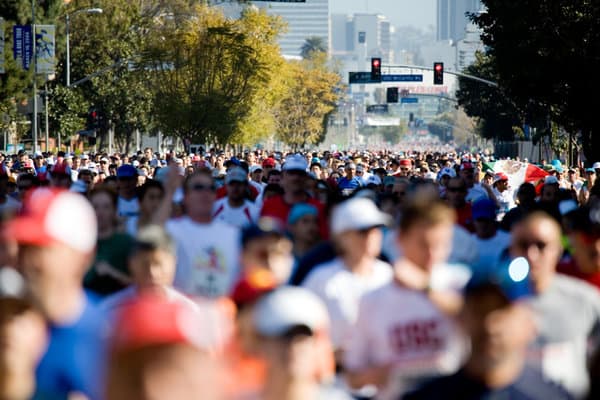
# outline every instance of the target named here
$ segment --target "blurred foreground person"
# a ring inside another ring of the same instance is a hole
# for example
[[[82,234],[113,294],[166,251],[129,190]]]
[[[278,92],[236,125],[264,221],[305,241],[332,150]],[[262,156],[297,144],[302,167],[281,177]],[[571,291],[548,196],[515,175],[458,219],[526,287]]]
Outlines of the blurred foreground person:
[[[265,400],[345,400],[350,398],[347,394],[334,388],[330,384],[333,378],[334,366],[332,347],[328,336],[328,317],[326,308],[319,298],[306,289],[294,287],[282,287],[266,295],[257,303],[253,312],[253,326],[257,335],[260,353],[267,365],[267,374],[262,394],[255,398]]]
[[[390,223],[391,218],[379,210],[371,199],[355,197],[345,201],[334,208],[331,220],[331,235],[339,254],[334,260],[316,267],[308,276],[302,285],[316,294],[326,305],[331,322],[331,337],[336,350],[344,350],[357,319],[359,302],[363,295],[387,284],[392,278],[392,267],[377,258],[381,251],[383,234],[380,228]]]
[[[32,303],[40,310],[49,324],[49,346],[38,367],[37,378],[36,399],[67,398],[70,394],[81,393],[93,400],[102,398],[105,362],[105,337],[106,329],[104,317],[95,304],[95,300],[84,291],[81,283],[86,269],[93,259],[97,235],[96,220],[93,208],[84,197],[76,193],[55,189],[36,189],[26,197],[22,214],[9,223],[6,233],[19,243],[18,266],[25,278]]]
[[[197,313],[177,302],[169,302],[154,293],[147,293],[124,306],[116,321],[115,332],[112,342],[106,393],[106,400],[148,400],[159,399],[182,400],[195,400],[199,399],[216,400],[223,398],[220,393],[225,384],[216,360],[209,357],[202,347],[202,333],[203,327]]]
[[[461,291],[470,277],[468,269],[444,264],[450,251],[455,212],[433,193],[426,189],[417,192],[405,202],[397,240],[402,256],[394,265],[394,279],[380,288],[365,295],[361,300],[358,315],[344,359],[348,384],[356,390],[372,385],[379,389],[377,399],[392,399],[430,378],[457,371],[464,354],[463,338],[448,313],[457,313],[461,303]]]
[[[535,338],[535,327],[532,311],[525,301],[530,289],[527,278],[528,268],[527,262],[522,258],[518,258],[504,271],[504,276],[488,276],[472,278],[465,290],[465,303],[459,318],[464,330],[470,339],[471,354],[464,365],[457,373],[431,381],[415,392],[404,397],[405,400],[422,400],[453,399],[457,400],[498,399],[525,400],[568,399],[572,398],[564,389],[544,379],[540,372],[526,365],[527,347]]]
[[[47,342],[46,324],[42,316],[24,296],[25,292],[25,287],[23,279],[15,269],[5,267],[0,269],[0,399],[13,400],[24,400],[32,398],[35,387],[35,369],[46,348]]]
[[[531,301],[533,309],[538,320],[538,335],[530,355],[530,361],[539,366],[545,377],[563,385],[570,393],[579,398],[585,396],[589,387],[587,366],[588,356],[597,347],[600,324],[600,296],[594,287],[577,279],[556,273],[556,268],[563,251],[561,240],[561,229],[558,223],[548,214],[539,211],[531,214],[512,228],[511,257],[526,257],[531,269],[531,278],[534,294]]]

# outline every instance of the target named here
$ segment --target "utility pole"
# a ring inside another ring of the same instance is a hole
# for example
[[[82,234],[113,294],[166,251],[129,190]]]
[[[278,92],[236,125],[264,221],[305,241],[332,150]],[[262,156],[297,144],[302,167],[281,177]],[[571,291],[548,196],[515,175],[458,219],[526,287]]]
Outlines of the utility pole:
[[[37,142],[38,134],[37,130],[38,126],[37,119],[37,87],[36,76],[37,72],[36,53],[36,36],[35,13],[35,0],[32,0],[32,49],[33,47],[32,56],[33,78],[33,108],[32,131],[32,136],[33,144],[32,149],[34,153],[37,151]]]

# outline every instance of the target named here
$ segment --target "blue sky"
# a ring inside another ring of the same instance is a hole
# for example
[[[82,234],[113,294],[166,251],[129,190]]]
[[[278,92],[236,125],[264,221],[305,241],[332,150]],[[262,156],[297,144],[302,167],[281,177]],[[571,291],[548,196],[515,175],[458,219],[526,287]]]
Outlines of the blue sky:
[[[371,13],[379,13],[387,16],[392,23],[397,26],[408,25],[420,28],[425,28],[430,25],[435,25],[436,15],[436,0],[330,0],[330,9],[331,13],[348,13],[346,14],[370,12]]]

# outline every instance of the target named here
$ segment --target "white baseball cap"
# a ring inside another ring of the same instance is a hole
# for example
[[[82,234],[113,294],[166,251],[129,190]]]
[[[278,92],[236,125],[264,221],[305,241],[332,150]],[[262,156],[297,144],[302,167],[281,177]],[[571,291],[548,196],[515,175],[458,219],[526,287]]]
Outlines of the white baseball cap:
[[[366,181],[366,185],[372,184],[377,185],[377,186],[382,184],[381,178],[378,176],[374,174],[371,175],[370,174]]]
[[[558,178],[552,175],[548,175],[550,176],[546,176],[544,180],[544,184],[557,184],[559,183]]]
[[[392,220],[391,216],[380,211],[372,200],[365,198],[356,197],[343,202],[334,208],[331,220],[331,231],[332,235],[337,235],[349,231],[353,231],[362,230],[374,227],[387,225],[391,224]]]
[[[306,171],[308,166],[305,158],[298,154],[287,157],[283,165],[282,170],[285,171],[297,170],[302,171]]]
[[[255,307],[253,315],[253,320],[256,331],[263,336],[273,337],[282,336],[288,332],[293,328],[301,326],[307,328],[313,333],[324,329],[328,329],[329,321],[327,310],[321,299],[309,290],[300,287],[284,286],[277,289],[261,298]]]
[[[592,168],[596,169],[600,169],[600,162],[595,162],[592,167]]]

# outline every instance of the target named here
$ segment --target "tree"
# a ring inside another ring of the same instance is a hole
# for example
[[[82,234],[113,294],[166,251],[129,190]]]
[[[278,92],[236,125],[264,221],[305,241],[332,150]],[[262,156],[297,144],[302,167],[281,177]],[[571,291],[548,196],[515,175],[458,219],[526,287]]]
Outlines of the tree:
[[[596,0],[526,0],[515,2],[500,0],[482,0],[488,11],[472,18],[483,30],[482,39],[495,63],[499,82],[511,99],[523,110],[533,103],[538,119],[551,120],[571,131],[581,131],[584,153],[589,160],[600,160],[600,121],[597,117],[596,102],[589,99],[600,89],[600,79],[596,78],[600,65],[600,3]]]
[[[311,144],[319,143],[325,138],[327,123],[330,115],[334,111],[339,97],[340,81],[339,75],[329,70],[326,61],[326,56],[323,52],[320,56],[298,62],[294,61],[289,62],[285,78],[288,91],[285,96],[281,99],[274,110],[277,123],[277,135],[278,139],[296,148]]]
[[[487,139],[515,140],[515,130],[522,126],[521,112],[501,88],[491,86],[462,77],[459,80],[459,89],[456,94],[459,104],[469,116],[477,118],[477,130],[480,136]],[[477,52],[475,63],[466,68],[465,73],[471,75],[494,81],[498,78],[493,57]]]
[[[313,36],[308,38],[307,38],[301,48],[301,55],[303,59],[308,59],[313,57],[317,53],[327,53],[327,47],[322,37]]]
[[[275,39],[284,26],[279,18],[269,16],[263,11],[247,8],[238,20],[226,19],[221,10],[203,5],[199,5],[190,10],[192,15],[163,19],[154,29],[143,58],[145,67],[155,71],[155,78],[150,82],[155,94],[154,108],[158,126],[166,132],[199,143],[209,143],[225,144],[236,138],[242,138],[253,130],[246,124],[260,121],[260,114],[270,103],[268,89],[283,63]]]

